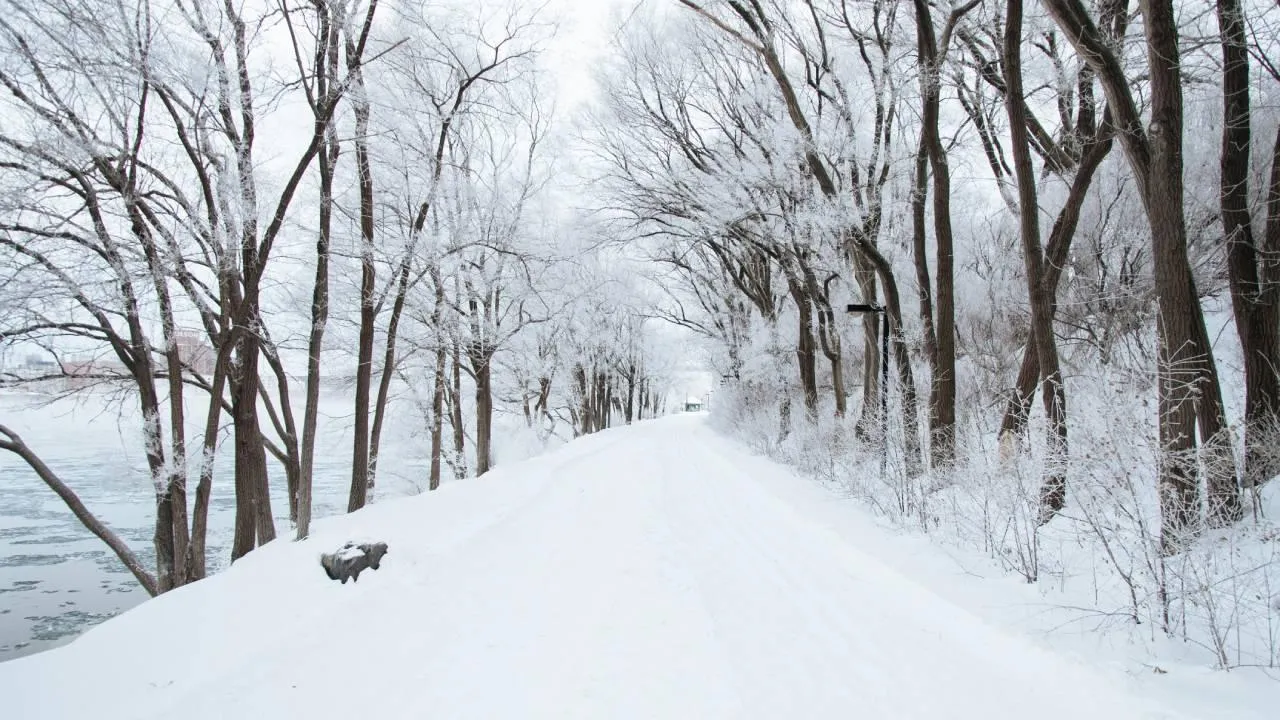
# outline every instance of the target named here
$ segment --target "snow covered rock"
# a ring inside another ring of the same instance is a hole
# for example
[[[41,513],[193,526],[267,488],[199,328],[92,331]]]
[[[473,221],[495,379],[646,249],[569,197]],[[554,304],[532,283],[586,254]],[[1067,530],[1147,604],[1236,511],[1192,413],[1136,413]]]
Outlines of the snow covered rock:
[[[321,555],[320,562],[329,578],[345,584],[348,578],[357,581],[359,573],[368,568],[379,570],[382,557],[388,552],[388,546],[385,542],[364,543],[358,544],[350,541],[334,552]]]

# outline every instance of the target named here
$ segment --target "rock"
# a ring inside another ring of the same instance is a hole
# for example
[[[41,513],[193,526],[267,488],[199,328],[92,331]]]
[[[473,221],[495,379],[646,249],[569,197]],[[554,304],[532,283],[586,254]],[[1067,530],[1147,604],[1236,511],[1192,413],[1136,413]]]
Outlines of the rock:
[[[388,551],[388,544],[381,542],[356,544],[350,540],[335,552],[322,554],[319,561],[330,579],[339,581],[344,585],[348,578],[357,583],[360,572],[368,568],[379,569],[382,558]]]

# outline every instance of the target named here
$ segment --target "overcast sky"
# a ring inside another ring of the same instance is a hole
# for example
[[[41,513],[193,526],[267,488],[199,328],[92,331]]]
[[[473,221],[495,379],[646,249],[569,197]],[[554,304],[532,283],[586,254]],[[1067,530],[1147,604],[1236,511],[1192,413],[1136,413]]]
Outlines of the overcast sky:
[[[613,35],[637,6],[649,2],[665,2],[669,0],[551,0],[551,10],[562,19],[559,34],[547,54],[548,65],[557,76],[560,111],[571,112],[572,106],[590,97],[592,90],[591,74],[593,65],[606,51]]]

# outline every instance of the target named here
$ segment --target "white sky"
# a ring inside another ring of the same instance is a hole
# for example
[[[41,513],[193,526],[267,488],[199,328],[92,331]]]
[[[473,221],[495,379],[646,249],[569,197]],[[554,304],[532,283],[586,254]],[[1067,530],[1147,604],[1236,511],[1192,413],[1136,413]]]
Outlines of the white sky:
[[[558,35],[547,53],[547,65],[555,75],[558,86],[558,111],[565,113],[571,112],[576,105],[590,98],[594,91],[591,73],[596,62],[607,50],[608,44],[619,27],[638,5],[651,2],[664,2],[669,0],[550,0],[549,10],[562,21]]]

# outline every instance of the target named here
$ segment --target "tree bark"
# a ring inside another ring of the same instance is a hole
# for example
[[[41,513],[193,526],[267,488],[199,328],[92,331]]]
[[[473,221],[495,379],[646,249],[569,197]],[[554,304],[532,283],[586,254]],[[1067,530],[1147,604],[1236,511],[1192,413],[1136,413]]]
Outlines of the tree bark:
[[[226,340],[231,336],[225,323],[217,338],[218,355],[215,361],[212,378],[209,384],[209,404],[203,436],[203,447],[191,526],[191,542],[188,548],[188,582],[204,578],[206,574],[206,552],[207,524],[219,429],[223,407],[223,397],[227,382],[227,374],[234,345]]]
[[[1280,263],[1274,259],[1280,256],[1280,128],[1278,126],[1273,144],[1266,205],[1266,218],[1261,256],[1264,260],[1261,272],[1264,279],[1264,296],[1261,304],[1266,309],[1260,322],[1274,333],[1280,325],[1280,279]],[[1272,479],[1280,470],[1276,454],[1263,444],[1273,443],[1280,431],[1280,417],[1276,417],[1270,424],[1254,428],[1255,435],[1262,435],[1253,446],[1257,454],[1250,474],[1246,476],[1249,486],[1256,487]],[[1271,406],[1276,415],[1280,415],[1280,400],[1277,405]],[[1280,341],[1273,336],[1266,343],[1280,345]],[[1277,365],[1267,367],[1272,373],[1277,372]]]
[[[929,194],[928,149],[925,135],[922,131],[915,157],[913,190],[911,198],[912,222],[912,246],[920,316],[923,330],[925,355],[932,372],[938,366],[938,347],[934,321],[932,282],[927,251],[927,218],[926,207]]]
[[[1043,281],[1056,316],[1056,296],[1063,270],[1069,261],[1071,244],[1078,225],[1080,214],[1097,170],[1114,145],[1112,132],[1108,124],[1097,138],[1088,143],[1062,209],[1059,213],[1050,232],[1046,254]],[[1002,419],[999,438],[1002,449],[1013,444],[1024,429],[1028,420],[1033,396],[1040,377],[1040,365],[1034,335],[1030,335],[1024,348],[1022,361],[1015,385]]]
[[[1245,386],[1245,452],[1244,485],[1255,486],[1276,472],[1272,452],[1263,446],[1275,439],[1280,401],[1280,313],[1274,286],[1279,279],[1272,256],[1259,248],[1254,235],[1249,204],[1249,181],[1251,146],[1251,106],[1248,50],[1243,9],[1239,0],[1217,0],[1217,10],[1223,57],[1223,133],[1220,160],[1220,206],[1226,245],[1229,280],[1235,323],[1244,358]],[[1236,492],[1209,498],[1210,521],[1217,525],[1237,520],[1244,512]]]
[[[792,298],[796,304],[798,314],[796,356],[806,416],[810,423],[817,420],[816,352],[816,345],[813,333],[813,308],[809,298],[797,280],[788,279]]]
[[[492,354],[486,348],[482,347],[474,351],[471,359],[476,387],[475,391],[476,407],[476,429],[477,433],[475,441],[476,449],[477,477],[485,474],[491,469],[492,461],[491,445],[493,404],[492,400],[491,371]]]
[[[300,443],[299,469],[296,494],[296,540],[308,538],[312,513],[314,478],[314,462],[321,377],[321,358],[329,311],[329,271],[334,179],[341,148],[334,123],[325,118],[325,108],[318,104],[312,107],[314,115],[325,124],[322,147],[318,153],[319,177],[320,183],[315,277],[313,281],[303,424]],[[320,3],[315,6],[318,17],[317,44],[314,67],[315,98],[330,99],[337,81],[340,25],[330,14],[328,4]]]
[[[1203,436],[1212,440],[1208,461],[1211,479],[1222,490],[1221,472],[1216,471],[1228,455],[1222,451],[1229,439],[1217,429],[1223,426],[1220,389],[1187,254],[1183,194],[1182,132],[1183,118],[1177,27],[1172,0],[1141,0],[1148,58],[1150,111],[1149,131],[1145,129],[1119,60],[1079,0],[1044,0],[1045,7],[1101,81],[1140,193],[1151,230],[1155,288],[1160,299],[1157,318],[1160,464],[1161,541],[1164,552],[1176,552],[1200,530],[1200,496],[1195,453],[1197,423]]]
[[[456,336],[453,345],[451,387],[451,425],[453,432],[455,459],[453,465],[456,479],[466,478],[465,449],[465,437],[463,421],[463,411],[461,403],[461,363],[460,350]]]
[[[374,223],[374,192],[368,145],[368,133],[370,110],[365,92],[362,72],[357,64],[351,71],[354,94],[355,144],[359,191],[361,250],[360,321],[356,375],[352,478],[349,494],[348,513],[363,508],[367,500],[371,474],[370,397],[372,378],[372,360],[377,313]]]
[[[260,350],[258,334],[251,328],[257,325],[257,288],[249,288],[242,302],[235,329],[237,354],[232,386],[232,412],[234,428],[236,502],[237,506],[232,551],[233,562],[258,546],[274,539],[275,534],[268,490],[265,450],[257,410],[259,379],[258,371]]]
[[[636,385],[636,367],[633,361],[628,364],[628,371],[626,376],[627,384],[627,390],[625,404],[625,423],[628,425],[632,424],[634,416]]]
[[[864,313],[862,318],[863,340],[863,391],[860,411],[854,430],[856,436],[863,439],[871,438],[870,428],[877,427],[886,419],[880,416],[880,395],[888,389],[881,387],[880,324],[886,321],[872,313]],[[859,286],[860,293],[865,302],[874,302],[877,296],[877,291],[874,273],[859,254],[855,264],[855,277]],[[881,427],[878,432],[885,433],[885,428]]]
[[[933,213],[935,240],[937,254],[936,361],[932,368],[930,408],[930,457],[935,466],[946,466],[954,462],[956,452],[955,403],[956,394],[954,312],[954,254],[950,207],[950,176],[946,150],[940,136],[941,49],[934,31],[931,15],[926,0],[914,0],[917,23],[917,33],[922,99],[922,143],[928,152],[933,182]]]
[[[575,427],[575,437],[591,433],[590,392],[588,385],[585,366],[580,362],[574,365],[572,375],[578,403]]]
[[[1197,531],[1199,518],[1199,488],[1196,480],[1195,439],[1198,397],[1206,378],[1203,372],[1205,360],[1212,361],[1187,255],[1183,195],[1183,170],[1182,155],[1183,109],[1176,19],[1172,0],[1141,0],[1151,73],[1150,161],[1147,210],[1152,230],[1155,286],[1159,301],[1161,414],[1160,439],[1164,451],[1161,466],[1161,495],[1165,505],[1161,539],[1168,551],[1182,546],[1186,538]]]
[[[297,430],[291,397],[289,376],[280,358],[278,349],[269,337],[263,337],[262,353],[276,379],[278,406],[263,389],[261,395],[268,417],[280,440],[282,447],[271,450],[271,454],[282,466],[285,473],[290,522],[297,522],[297,505],[296,500],[301,472],[301,464]]]
[[[435,291],[435,304],[433,308],[431,319],[436,339],[435,363],[431,404],[432,414],[430,423],[431,443],[431,453],[428,490],[435,490],[439,488],[441,477],[441,461],[443,450],[443,429],[444,397],[446,393],[447,349],[442,324],[445,295],[444,286],[438,268],[432,267],[432,275]]]
[[[1040,492],[1039,522],[1044,525],[1065,507],[1067,492],[1066,473],[1068,450],[1065,389],[1060,371],[1053,324],[1054,310],[1053,298],[1046,277],[1045,262],[1040,239],[1038,199],[1027,130],[1027,120],[1022,79],[1021,51],[1023,28],[1023,0],[1006,0],[1006,21],[1004,45],[1005,103],[1010,125],[1011,145],[1018,191],[1020,229],[1032,316],[1032,336],[1043,381],[1043,403],[1048,421],[1044,478]]]
[[[320,194],[319,229],[316,245],[316,268],[313,284],[304,413],[301,443],[300,471],[296,499],[297,514],[296,540],[308,538],[312,512],[314,478],[314,462],[321,377],[321,362],[324,336],[329,312],[329,267],[332,214],[334,169],[339,151],[336,134],[330,134],[325,151],[320,154]]]

